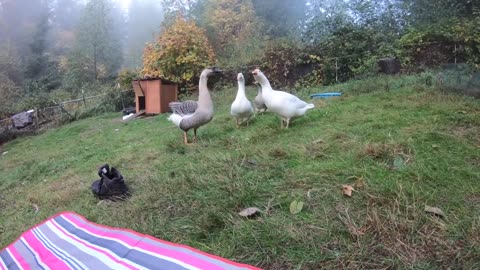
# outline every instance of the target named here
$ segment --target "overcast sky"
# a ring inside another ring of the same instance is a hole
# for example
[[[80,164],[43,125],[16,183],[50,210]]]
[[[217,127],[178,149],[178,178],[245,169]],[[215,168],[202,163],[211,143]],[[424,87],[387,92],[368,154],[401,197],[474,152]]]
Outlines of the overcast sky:
[[[132,0],[114,0],[119,3],[120,3],[122,7],[124,10],[128,9],[129,5],[131,1]]]

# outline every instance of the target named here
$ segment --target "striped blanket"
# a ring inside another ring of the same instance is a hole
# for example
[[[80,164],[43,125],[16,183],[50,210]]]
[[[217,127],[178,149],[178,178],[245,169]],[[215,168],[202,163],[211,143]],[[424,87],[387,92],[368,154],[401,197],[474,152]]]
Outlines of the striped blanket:
[[[247,269],[259,269],[254,267],[237,263],[212,255],[202,252],[193,248],[164,241],[129,230],[108,227],[90,222],[78,214],[69,212],[63,212],[52,217],[22,234],[16,241],[0,251],[0,269],[53,269],[57,270],[70,269],[163,269],[168,270],[201,269],[215,270],[220,269],[230,269],[234,270]]]

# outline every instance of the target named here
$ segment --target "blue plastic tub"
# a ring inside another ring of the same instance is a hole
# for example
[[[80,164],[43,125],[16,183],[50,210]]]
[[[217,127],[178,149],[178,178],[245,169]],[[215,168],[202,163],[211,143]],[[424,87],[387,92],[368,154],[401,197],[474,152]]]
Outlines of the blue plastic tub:
[[[310,95],[310,98],[328,98],[337,96],[341,96],[343,94],[339,92],[329,92],[327,93],[319,93]]]

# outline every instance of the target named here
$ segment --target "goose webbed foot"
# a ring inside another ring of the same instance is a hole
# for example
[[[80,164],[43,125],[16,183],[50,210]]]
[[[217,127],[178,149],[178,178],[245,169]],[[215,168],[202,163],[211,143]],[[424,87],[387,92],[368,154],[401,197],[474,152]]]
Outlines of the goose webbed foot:
[[[191,143],[188,143],[188,138],[187,133],[185,130],[183,134],[184,139],[184,143],[185,145],[189,145]]]
[[[249,116],[246,121],[247,128],[249,125],[249,123],[252,118],[252,116]]]
[[[197,129],[194,129],[194,135],[193,142],[196,143],[197,143]]]

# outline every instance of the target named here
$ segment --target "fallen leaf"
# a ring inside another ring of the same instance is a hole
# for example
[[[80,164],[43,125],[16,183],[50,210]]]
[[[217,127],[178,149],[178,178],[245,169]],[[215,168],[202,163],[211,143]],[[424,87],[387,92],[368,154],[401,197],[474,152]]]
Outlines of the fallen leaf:
[[[366,228],[362,227],[364,228],[357,228],[354,226],[348,226],[349,232],[353,235],[358,237],[359,236],[363,236],[365,234],[366,230]]]
[[[37,204],[34,204],[32,205],[34,209],[34,213],[37,214],[39,212],[39,208]]]
[[[443,211],[439,208],[435,207],[425,206],[425,212],[436,215],[436,216],[443,217],[441,218],[445,217],[445,215]]]
[[[342,185],[342,190],[344,195],[351,197],[352,195],[352,191],[356,190],[350,185]]]
[[[305,202],[299,201],[294,200],[290,205],[290,210],[291,214],[296,214],[300,213],[303,208]]]
[[[260,213],[261,212],[259,208],[253,207],[249,207],[251,208],[247,208],[239,212],[238,214],[243,217],[251,217],[256,215]]]

